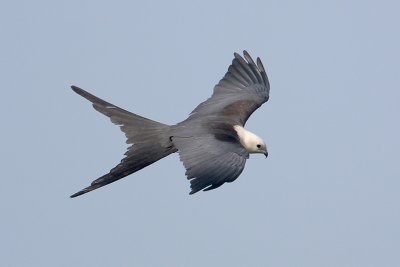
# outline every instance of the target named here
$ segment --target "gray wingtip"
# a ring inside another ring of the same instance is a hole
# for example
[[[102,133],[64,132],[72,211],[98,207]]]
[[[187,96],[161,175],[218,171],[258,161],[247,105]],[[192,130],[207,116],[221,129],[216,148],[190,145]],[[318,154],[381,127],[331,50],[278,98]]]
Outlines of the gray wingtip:
[[[236,52],[234,52],[234,56],[237,57],[243,58],[244,57],[248,57],[252,58],[251,57],[247,50],[243,50],[242,52],[243,56]]]
[[[256,60],[258,68],[261,70],[259,71],[265,72],[265,69],[261,60],[258,56],[257,59],[258,60]]]

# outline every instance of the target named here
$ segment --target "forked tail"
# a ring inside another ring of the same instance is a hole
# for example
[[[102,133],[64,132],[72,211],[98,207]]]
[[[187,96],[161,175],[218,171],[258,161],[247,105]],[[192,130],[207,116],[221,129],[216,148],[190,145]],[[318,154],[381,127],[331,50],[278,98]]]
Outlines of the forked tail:
[[[91,185],[72,195],[71,198],[79,196],[116,181],[141,169],[155,162],[168,155],[177,151],[170,140],[169,136],[170,126],[145,118],[120,108],[97,97],[76,86],[71,86],[74,91],[91,102],[96,110],[109,117],[113,123],[119,125],[121,129],[126,135],[128,144],[132,144],[128,149],[120,163],[112,169],[108,173],[93,181]]]

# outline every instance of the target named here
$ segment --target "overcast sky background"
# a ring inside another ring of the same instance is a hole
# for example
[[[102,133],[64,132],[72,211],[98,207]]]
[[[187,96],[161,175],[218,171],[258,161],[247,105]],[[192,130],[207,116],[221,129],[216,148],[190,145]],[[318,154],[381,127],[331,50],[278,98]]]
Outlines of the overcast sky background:
[[[0,192],[0,266],[11,266],[326,266],[400,266],[400,104],[400,26],[399,1],[64,1],[2,1],[0,5],[1,57],[0,61],[2,113],[0,152],[2,170]],[[81,189],[116,165],[127,148],[124,135],[104,116],[94,110],[89,103],[70,89],[71,84],[77,85],[112,103],[136,113],[165,123],[174,124],[184,119],[196,105],[211,95],[213,87],[225,73],[235,53],[247,49],[253,57],[261,57],[269,75],[271,86],[270,100],[252,115],[246,127],[266,139],[270,156],[252,155],[243,173],[234,183],[226,184],[217,190],[190,196],[184,168],[176,153],[123,180],[75,199],[68,196]]]

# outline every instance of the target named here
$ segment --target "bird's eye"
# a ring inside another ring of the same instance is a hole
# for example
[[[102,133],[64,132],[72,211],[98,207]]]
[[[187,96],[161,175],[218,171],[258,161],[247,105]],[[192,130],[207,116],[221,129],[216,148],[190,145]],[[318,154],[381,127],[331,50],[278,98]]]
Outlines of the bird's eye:
[[[261,148],[261,145],[259,144],[257,144],[257,148]]]

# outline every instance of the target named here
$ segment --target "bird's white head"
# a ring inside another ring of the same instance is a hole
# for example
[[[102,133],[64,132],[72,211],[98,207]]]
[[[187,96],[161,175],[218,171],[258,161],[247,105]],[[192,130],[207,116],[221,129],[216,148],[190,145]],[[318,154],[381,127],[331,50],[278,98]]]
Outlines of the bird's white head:
[[[265,143],[260,137],[253,133],[245,129],[241,126],[239,125],[235,125],[234,128],[238,135],[241,143],[249,153],[261,153],[265,155],[267,158],[268,154],[267,148]]]

